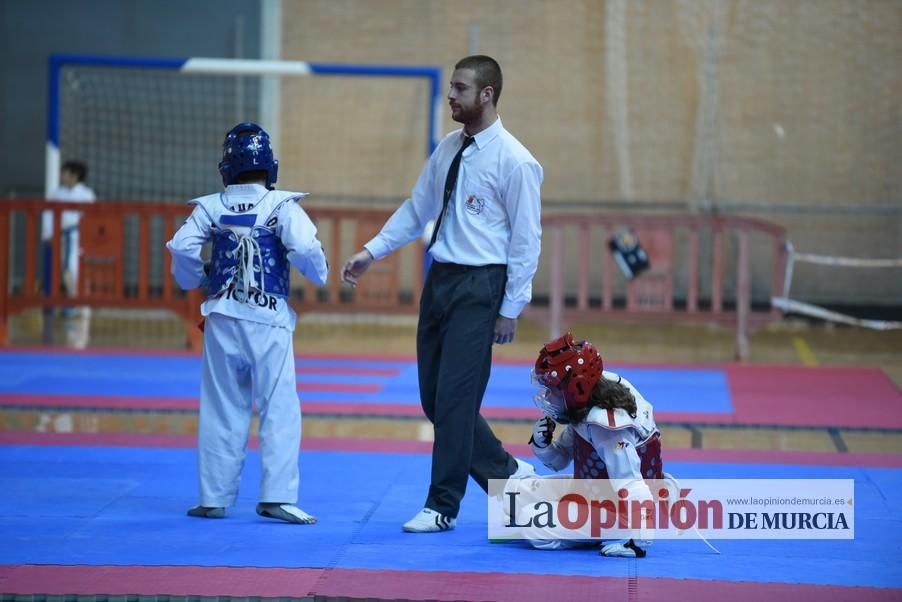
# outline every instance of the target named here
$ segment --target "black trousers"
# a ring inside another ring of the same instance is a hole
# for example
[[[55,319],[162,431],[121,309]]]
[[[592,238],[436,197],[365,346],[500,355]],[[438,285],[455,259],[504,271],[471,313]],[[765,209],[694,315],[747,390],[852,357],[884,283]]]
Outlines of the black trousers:
[[[490,374],[495,323],[502,300],[507,278],[505,265],[493,265],[474,268],[433,262],[421,298],[417,340],[417,358],[420,394],[423,411],[434,427],[431,480],[426,506],[445,515],[456,517],[470,475],[486,491],[489,479],[507,478],[517,470],[516,461],[503,447],[479,411]]]

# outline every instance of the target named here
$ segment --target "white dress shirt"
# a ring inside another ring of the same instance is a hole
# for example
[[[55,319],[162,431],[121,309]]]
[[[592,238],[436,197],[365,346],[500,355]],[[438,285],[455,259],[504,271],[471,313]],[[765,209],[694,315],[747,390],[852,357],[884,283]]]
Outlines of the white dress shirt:
[[[463,153],[457,182],[430,253],[436,261],[474,266],[507,264],[507,282],[500,315],[516,319],[531,299],[533,277],[537,268],[541,245],[540,188],[543,178],[543,168],[524,146],[505,129],[499,117],[493,125],[476,134],[474,142]],[[364,245],[374,258],[379,259],[420,237],[428,222],[437,218],[442,209],[444,185],[449,167],[463,140],[463,130],[459,129],[446,136],[435,150],[421,172],[411,195],[388,220],[378,235]]]

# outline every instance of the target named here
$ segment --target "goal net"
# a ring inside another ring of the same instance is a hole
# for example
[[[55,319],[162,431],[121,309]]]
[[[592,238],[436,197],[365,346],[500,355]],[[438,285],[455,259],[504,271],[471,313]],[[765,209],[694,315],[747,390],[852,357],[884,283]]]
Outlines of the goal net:
[[[373,203],[373,199],[396,202],[407,195],[425,158],[437,142],[440,69],[432,67],[319,64],[293,61],[265,61],[230,59],[168,59],[97,57],[59,55],[52,57],[46,175],[48,192],[55,188],[60,159],[78,158],[89,164],[91,185],[101,198],[121,200],[182,201],[222,188],[217,168],[224,134],[238,122],[257,121],[271,134],[280,163],[279,188],[314,192],[314,200]]]
[[[79,159],[89,166],[89,182],[101,201],[169,202],[176,204],[223,189],[218,167],[223,137],[237,123],[254,120],[269,132],[280,164],[278,188],[311,193],[304,205],[311,211],[338,206],[395,209],[409,194],[425,159],[437,145],[442,98],[441,69],[427,66],[369,65],[203,58],[181,59],[55,55],[51,57],[45,185],[48,194],[57,188],[61,161]],[[173,226],[158,219],[151,220],[146,238],[140,238],[136,216],[127,216],[121,257],[127,294],[138,289],[140,256],[148,256],[147,278],[151,286],[160,288],[167,277],[164,246]],[[355,251],[372,226],[369,222],[355,230],[347,219],[337,225],[329,218],[320,222],[320,238],[331,251],[338,244],[340,257],[329,257],[334,262]],[[398,272],[404,291],[412,290],[417,263],[413,258],[414,248],[398,254]],[[134,317],[97,311],[92,329],[96,335],[106,317],[129,321],[129,331],[142,316]],[[305,299],[307,292],[300,281],[293,284],[293,291]],[[21,278],[22,266],[13,266],[14,275]],[[369,283],[379,282],[374,274]]]

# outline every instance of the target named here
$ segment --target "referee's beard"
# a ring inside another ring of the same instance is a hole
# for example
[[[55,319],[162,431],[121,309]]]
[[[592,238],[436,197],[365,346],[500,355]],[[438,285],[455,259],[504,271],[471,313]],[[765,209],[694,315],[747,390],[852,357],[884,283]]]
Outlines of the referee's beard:
[[[473,104],[468,106],[460,103],[455,103],[459,108],[456,113],[452,110],[452,119],[466,126],[471,124],[475,124],[480,122],[483,116],[484,104],[478,96]]]

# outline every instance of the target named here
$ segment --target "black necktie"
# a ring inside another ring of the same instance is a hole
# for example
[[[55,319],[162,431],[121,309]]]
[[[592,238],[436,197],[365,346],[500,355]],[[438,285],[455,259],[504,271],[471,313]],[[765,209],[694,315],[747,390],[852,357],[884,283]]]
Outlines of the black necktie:
[[[430,242],[426,250],[428,251],[436,241],[440,226],[441,226],[443,217],[449,203],[450,198],[454,191],[459,170],[462,154],[467,147],[473,142],[474,137],[469,136],[465,136],[462,146],[454,157],[451,163],[446,177],[444,190],[443,207],[436,221],[432,234]]]

